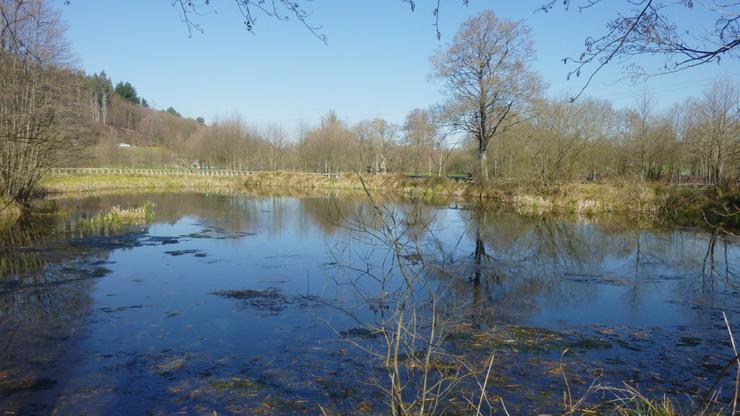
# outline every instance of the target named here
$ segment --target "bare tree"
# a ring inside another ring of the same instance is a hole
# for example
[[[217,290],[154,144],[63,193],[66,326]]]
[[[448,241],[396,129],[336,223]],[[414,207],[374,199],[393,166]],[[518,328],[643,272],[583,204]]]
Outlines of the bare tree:
[[[257,17],[261,15],[283,21],[294,19],[307,28],[310,33],[324,43],[327,43],[327,36],[323,32],[322,26],[312,23],[310,19],[313,14],[311,6],[312,0],[232,0],[243,18],[245,27],[249,32],[254,33]],[[194,15],[200,15],[208,12],[208,6],[210,6],[210,0],[175,0],[172,4],[180,9],[182,18],[190,35],[193,30],[203,32],[202,27],[193,19]],[[433,24],[438,39],[441,38],[439,19],[441,7],[441,0],[437,0],[433,4],[432,13],[434,20]],[[407,3],[412,13],[416,10],[417,4],[416,0],[399,0],[403,3]],[[469,0],[461,0],[462,5],[467,6]]]
[[[77,84],[81,80],[59,66],[65,64],[69,55],[64,38],[64,27],[58,19],[58,14],[46,0],[1,0],[0,5],[0,195],[25,205],[36,191],[44,169],[54,163],[60,157],[62,148],[70,149],[80,135],[71,128],[74,119],[82,114],[79,108],[75,108],[75,91],[82,87]]]
[[[488,180],[487,147],[493,137],[520,123],[527,118],[527,108],[531,100],[539,94],[542,88],[541,79],[529,68],[534,56],[534,48],[529,37],[529,29],[523,22],[500,19],[491,11],[485,11],[464,22],[454,39],[446,49],[437,53],[431,59],[435,69],[434,76],[444,82],[447,101],[444,105],[448,122],[454,129],[468,134],[476,140],[478,153],[480,177],[483,181]]]
[[[23,59],[29,59],[41,64],[48,65],[67,66],[72,60],[69,45],[65,36],[67,28],[48,0],[0,0],[0,49]]]
[[[268,157],[270,168],[270,170],[275,171],[283,167],[283,164],[285,156],[285,149],[287,142],[287,135],[280,125],[271,125],[267,127],[266,135],[269,143],[268,152]]]
[[[737,169],[740,158],[740,93],[736,84],[723,80],[718,80],[705,94],[698,107],[703,125],[701,129],[704,133],[709,182],[717,186],[724,186],[732,179],[738,177]]]
[[[337,225],[348,230],[347,243],[335,246],[331,252],[337,272],[338,286],[350,288],[352,299],[362,301],[355,307],[340,302],[334,306],[348,315],[360,327],[338,332],[353,345],[365,353],[380,374],[373,373],[364,381],[378,389],[386,399],[388,414],[400,416],[444,414],[462,412],[474,415],[492,414],[497,403],[487,396],[486,388],[493,361],[493,355],[484,368],[460,355],[451,352],[448,338],[451,331],[464,317],[467,304],[460,304],[450,293],[450,287],[444,284],[437,285],[428,278],[432,272],[431,261],[440,247],[429,241],[439,241],[434,234],[435,213],[424,206],[422,197],[412,197],[407,204],[384,203],[366,187],[363,178],[359,176],[364,188],[367,204],[353,212],[337,209]],[[362,316],[358,311],[368,308],[374,313]],[[353,339],[352,332],[364,335],[365,340]]]
[[[432,168],[434,141],[437,132],[437,128],[432,119],[432,114],[428,111],[420,109],[413,109],[407,116],[403,127],[406,142],[410,150],[410,161],[416,175],[423,171],[424,162],[427,162],[427,174],[431,175]]]
[[[715,0],[696,2],[689,0],[672,1],[648,0],[627,0],[623,2],[629,11],[621,11],[607,24],[606,32],[600,36],[590,36],[586,38],[583,52],[576,58],[570,57],[562,59],[566,63],[571,63],[575,66],[568,74],[568,78],[587,74],[587,79],[580,91],[572,99],[578,98],[602,68],[614,62],[631,63],[628,69],[636,75],[658,74],[671,73],[712,62],[719,63],[723,57],[737,57],[737,49],[740,44],[740,5],[737,1]],[[703,33],[697,34],[678,24],[676,16],[683,9],[693,9],[701,6],[714,20],[714,27]],[[541,6],[544,11],[549,11],[559,3],[568,8],[574,5],[580,12],[608,3],[602,0],[550,0]],[[651,55],[664,57],[663,67],[647,70],[631,61],[632,58]]]
[[[581,104],[570,104],[561,100],[553,101],[543,100],[537,104],[536,116],[532,121],[531,125],[524,129],[526,139],[522,146],[531,157],[533,174],[543,183],[548,183],[558,179],[566,179],[571,177],[574,167],[596,133],[588,119],[594,113],[589,106],[593,103],[588,102]]]

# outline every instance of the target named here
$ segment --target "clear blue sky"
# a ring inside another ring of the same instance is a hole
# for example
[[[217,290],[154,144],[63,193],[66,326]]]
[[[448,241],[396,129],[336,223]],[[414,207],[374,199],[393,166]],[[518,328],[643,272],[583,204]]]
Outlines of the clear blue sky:
[[[73,0],[69,6],[59,5],[69,26],[68,37],[82,69],[89,73],[105,70],[114,81],[130,81],[142,96],[159,108],[174,107],[184,115],[192,117],[203,116],[208,120],[237,113],[252,124],[279,123],[292,133],[300,121],[316,125],[321,115],[332,109],[343,119],[351,123],[378,116],[400,123],[408,111],[417,107],[426,107],[440,101],[440,86],[429,79],[429,57],[453,37],[461,21],[488,7],[501,17],[527,20],[538,52],[535,67],[549,84],[549,95],[569,95],[580,88],[582,80],[566,81],[567,67],[560,62],[564,56],[579,54],[585,36],[603,33],[606,20],[622,0],[605,2],[606,6],[583,12],[558,10],[548,14],[533,11],[543,0],[514,1],[472,0],[467,8],[457,0],[443,0],[440,23],[442,39],[437,41],[433,25],[432,7],[437,1],[417,0],[417,9],[413,14],[401,0],[317,0],[311,4],[314,11],[312,21],[323,26],[323,31],[328,37],[328,46],[321,43],[296,21],[281,22],[265,17],[258,19],[255,36],[247,32],[232,0],[213,0],[209,10],[217,12],[195,18],[205,31],[189,37],[179,13],[170,0]],[[661,108],[687,97],[700,95],[713,79],[724,74],[740,81],[740,63],[728,59],[721,65],[706,65],[680,73],[648,80],[648,85]],[[620,66],[613,66],[600,74],[585,95],[611,99],[616,107],[633,106],[643,87],[623,78]],[[700,28],[707,16],[700,10],[684,12],[680,18]],[[648,67],[659,62],[647,62]]]

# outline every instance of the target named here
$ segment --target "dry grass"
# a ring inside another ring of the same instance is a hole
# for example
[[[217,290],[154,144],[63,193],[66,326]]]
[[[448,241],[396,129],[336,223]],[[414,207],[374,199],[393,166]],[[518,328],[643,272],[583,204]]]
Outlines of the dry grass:
[[[85,220],[85,226],[96,229],[113,230],[124,226],[141,225],[145,224],[153,218],[155,205],[151,202],[147,202],[142,207],[122,208],[119,206],[114,206],[106,212],[101,213],[91,218]]]
[[[200,176],[155,176],[133,175],[64,175],[46,177],[42,182],[42,186],[50,193],[74,194],[105,190],[165,190],[170,191],[205,188],[236,188],[240,186],[236,178],[230,177]]]
[[[583,217],[615,214],[639,222],[661,222],[688,225],[703,225],[705,213],[722,212],[723,201],[737,204],[740,199],[739,192],[720,195],[707,190],[666,188],[660,184],[635,182],[624,180],[599,183],[580,183],[568,182],[545,185],[534,182],[491,181],[485,184],[459,182],[437,177],[410,179],[402,175],[363,175],[361,181],[359,175],[352,173],[327,176],[294,172],[277,171],[260,173],[239,177],[193,176],[99,175],[69,175],[48,177],[42,182],[47,191],[54,194],[69,194],[108,191],[175,191],[205,189],[267,193],[293,192],[306,193],[329,192],[364,192],[363,184],[369,191],[390,197],[435,200],[462,199],[471,201],[486,200],[509,206],[521,213],[531,215],[550,213],[568,214]],[[731,218],[717,214],[722,223],[740,224],[740,214]]]

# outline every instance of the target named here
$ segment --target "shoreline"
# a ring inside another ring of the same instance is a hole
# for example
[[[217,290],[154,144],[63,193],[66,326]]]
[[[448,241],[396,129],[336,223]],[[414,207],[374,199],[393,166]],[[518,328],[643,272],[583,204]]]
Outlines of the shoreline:
[[[230,192],[251,191],[270,193],[280,192],[365,194],[365,186],[369,192],[384,196],[427,201],[456,201],[472,203],[481,201],[512,208],[519,213],[532,215],[563,214],[585,217],[608,215],[620,216],[630,221],[679,226],[715,226],[733,229],[740,228],[740,215],[729,208],[740,206],[740,189],[722,193],[712,189],[666,186],[660,183],[619,181],[582,183],[566,182],[544,185],[532,182],[492,181],[485,185],[454,181],[446,178],[432,177],[413,179],[398,175],[366,175],[346,174],[327,176],[278,171],[256,173],[251,175],[236,177],[202,176],[174,176],[65,174],[44,177],[42,184],[47,193],[56,197],[82,195],[103,191],[121,192],[148,191],[178,192],[195,190],[218,189]]]

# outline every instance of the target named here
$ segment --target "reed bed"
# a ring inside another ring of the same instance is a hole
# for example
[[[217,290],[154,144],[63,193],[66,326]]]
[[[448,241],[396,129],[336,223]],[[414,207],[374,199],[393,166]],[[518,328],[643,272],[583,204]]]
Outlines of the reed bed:
[[[94,229],[105,230],[114,230],[126,226],[142,225],[152,220],[154,216],[154,212],[155,204],[151,202],[147,202],[143,205],[138,207],[122,208],[119,206],[113,206],[107,211],[90,218],[84,220],[84,226]]]

